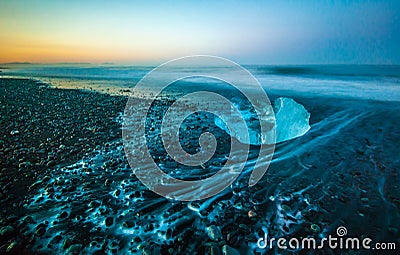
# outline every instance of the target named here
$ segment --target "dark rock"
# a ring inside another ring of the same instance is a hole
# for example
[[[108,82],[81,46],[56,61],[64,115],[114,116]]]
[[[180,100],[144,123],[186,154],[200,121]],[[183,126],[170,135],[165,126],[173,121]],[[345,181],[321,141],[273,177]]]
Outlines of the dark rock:
[[[44,227],[40,227],[36,230],[35,234],[36,232],[36,235],[41,237],[42,236],[46,233],[46,228]]]
[[[51,178],[51,177],[47,175],[48,176],[45,176],[42,180],[42,182],[48,182]]]
[[[219,247],[215,245],[210,245],[212,246],[208,246],[206,250],[207,254],[212,255],[221,255],[221,251]]]
[[[136,225],[135,224],[133,221],[127,220],[123,223],[123,226],[126,228],[132,228]]]
[[[17,251],[17,243],[18,242],[14,241],[13,242],[9,244],[6,250],[6,253],[16,253]]]
[[[80,253],[82,249],[82,244],[75,244],[71,245],[68,249],[66,253],[70,255],[76,255],[80,254]]]
[[[114,222],[114,219],[111,217],[107,217],[105,220],[105,225],[108,227],[112,226]]]
[[[88,206],[94,208],[98,207],[102,204],[100,202],[96,201],[91,201]]]
[[[11,226],[4,226],[6,227],[2,227],[0,230],[0,235],[3,237],[7,237],[11,236],[14,232],[14,228]]]
[[[121,190],[120,189],[116,189],[118,190],[115,190],[114,194],[115,196],[119,196],[121,194]]]
[[[55,161],[53,160],[49,160],[51,161],[48,161],[46,165],[49,166],[47,167],[54,166],[55,165]]]
[[[221,240],[222,238],[222,236],[221,231],[219,227],[214,225],[210,225],[212,226],[207,227],[207,233],[211,240],[216,241]]]
[[[240,255],[239,251],[227,245],[224,245],[222,248],[222,254],[225,255]]]
[[[112,180],[108,179],[106,179],[105,184],[105,186],[109,186],[114,182]]]
[[[59,218],[67,218],[68,217],[68,213],[65,211],[63,211],[59,216]]]
[[[27,215],[23,217],[19,220],[22,222],[24,222],[30,224],[34,223],[34,222],[33,218],[29,215]]]

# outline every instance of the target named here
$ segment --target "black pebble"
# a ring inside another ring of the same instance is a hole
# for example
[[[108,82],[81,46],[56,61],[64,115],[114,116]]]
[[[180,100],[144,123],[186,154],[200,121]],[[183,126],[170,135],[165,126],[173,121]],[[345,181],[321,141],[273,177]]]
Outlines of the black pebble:
[[[68,213],[64,211],[59,215],[59,218],[66,218],[68,215]]]
[[[111,217],[107,217],[105,221],[106,226],[109,227],[112,225],[113,225],[114,219]]]

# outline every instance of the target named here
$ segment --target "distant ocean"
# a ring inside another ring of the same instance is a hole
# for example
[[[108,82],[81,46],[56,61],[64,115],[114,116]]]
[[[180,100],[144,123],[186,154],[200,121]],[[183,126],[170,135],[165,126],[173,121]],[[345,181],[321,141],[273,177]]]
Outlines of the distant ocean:
[[[250,71],[258,80],[267,92],[276,92],[284,94],[299,94],[309,96],[343,97],[384,101],[400,101],[400,66],[396,65],[314,65],[280,66],[249,65],[244,67]],[[98,66],[86,64],[48,65],[20,64],[2,65],[11,69],[0,69],[2,71],[1,76],[18,76],[47,79],[48,81],[57,80],[76,81],[77,85],[80,81],[88,80],[87,84],[99,82],[103,81],[103,86],[108,86],[112,85],[123,89],[134,86],[147,72],[151,71],[154,67],[148,66],[116,66],[110,65]],[[74,86],[73,82],[70,86]]]

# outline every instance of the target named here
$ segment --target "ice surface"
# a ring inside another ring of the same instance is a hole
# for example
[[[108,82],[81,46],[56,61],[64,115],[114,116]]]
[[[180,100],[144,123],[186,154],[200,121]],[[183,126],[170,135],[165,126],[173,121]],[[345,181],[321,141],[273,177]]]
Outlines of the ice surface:
[[[294,99],[281,97],[275,100],[274,105],[274,109],[276,121],[276,141],[277,143],[293,139],[297,137],[303,136],[310,128],[309,122],[310,114],[304,107],[304,106],[298,103]]]
[[[241,142],[254,145],[278,143],[293,139],[304,135],[310,128],[309,122],[310,114],[303,106],[291,98],[280,97],[275,100],[273,107],[275,115],[276,123],[275,129],[276,133],[276,141],[274,141],[273,129],[265,133],[261,133],[257,115],[249,109],[243,109],[235,104],[240,110],[242,116],[231,115],[227,118],[227,122],[231,129],[232,135],[226,124],[219,118],[215,118],[215,124],[229,134],[233,136]],[[248,125],[249,141],[245,138],[244,134],[248,130],[244,130],[239,124],[238,118],[244,118]],[[272,122],[271,115],[267,112],[271,107],[267,104],[265,111],[261,117],[263,121]]]

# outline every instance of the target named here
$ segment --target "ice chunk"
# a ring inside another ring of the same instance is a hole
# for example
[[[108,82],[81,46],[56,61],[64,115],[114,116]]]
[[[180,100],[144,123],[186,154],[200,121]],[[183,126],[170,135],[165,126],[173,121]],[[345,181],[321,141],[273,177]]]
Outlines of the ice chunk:
[[[304,106],[298,103],[294,99],[281,97],[275,100],[274,105],[274,109],[276,121],[276,143],[277,143],[293,139],[297,137],[303,136],[310,128],[309,122],[310,114],[304,107]]]
[[[258,121],[258,117],[255,112],[247,109],[241,109],[241,107],[236,104],[235,105],[240,111],[242,115],[238,116],[232,114],[227,118],[225,117],[232,131],[232,135],[229,131],[225,123],[219,118],[215,118],[215,123],[217,126],[243,143],[248,143],[254,145],[278,143],[296,138],[305,134],[310,128],[309,122],[310,114],[303,106],[290,98],[281,97],[276,99],[273,106],[276,122],[276,136],[274,140],[272,129],[266,133],[261,134],[260,130],[260,126]],[[263,121],[272,122],[271,116],[268,112],[271,108],[269,104],[263,109],[265,111],[261,117]],[[243,118],[248,125],[246,130],[242,130],[239,124],[238,118]],[[245,132],[249,132],[249,140],[246,140]]]
[[[254,110],[239,104],[233,101],[233,105],[239,110],[240,114],[236,111],[231,111],[230,113],[226,113],[224,117],[226,124],[221,118],[215,118],[214,123],[220,128],[235,138],[242,143],[247,144],[257,145],[264,144],[271,144],[275,142],[275,139],[272,132],[268,132],[261,134],[260,129],[260,125],[258,121],[258,117]],[[272,113],[271,115],[272,108],[270,104],[266,104],[265,108],[261,110],[263,114],[262,113],[261,119],[267,123],[270,123],[269,126],[271,130],[274,126],[274,118]],[[241,121],[242,119],[245,121],[247,126],[243,126]],[[226,123],[230,126],[231,132],[229,130]],[[248,138],[246,135],[248,131]]]

